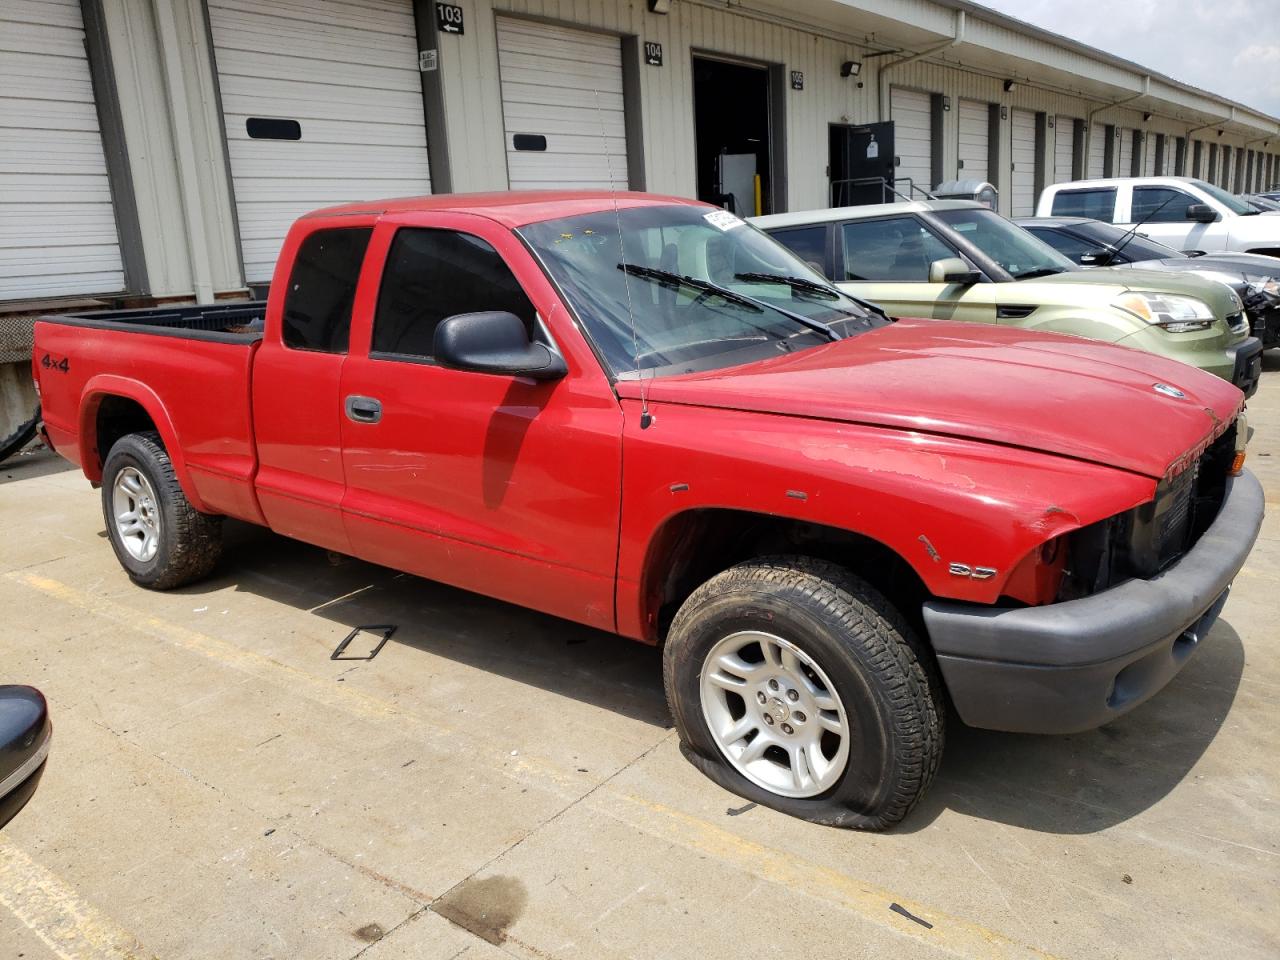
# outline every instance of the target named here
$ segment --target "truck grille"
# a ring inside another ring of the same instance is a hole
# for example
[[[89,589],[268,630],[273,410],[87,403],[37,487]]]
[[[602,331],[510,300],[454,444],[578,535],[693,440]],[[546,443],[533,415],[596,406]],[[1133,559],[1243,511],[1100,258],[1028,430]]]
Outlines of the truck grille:
[[[1131,510],[1077,531],[1068,538],[1068,558],[1058,600],[1089,595],[1134,577],[1148,579],[1173,564],[1193,546],[1216,516],[1225,495],[1227,480],[1235,450],[1236,422],[1185,469],[1160,483],[1154,499]]]

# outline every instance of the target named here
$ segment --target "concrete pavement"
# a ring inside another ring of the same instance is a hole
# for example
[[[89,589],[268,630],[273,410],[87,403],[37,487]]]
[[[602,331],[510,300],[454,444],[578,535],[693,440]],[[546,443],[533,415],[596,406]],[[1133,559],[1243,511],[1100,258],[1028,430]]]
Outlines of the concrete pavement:
[[[1175,682],[1152,702],[1100,731],[1052,739],[953,729],[938,780],[921,807],[895,832],[878,835],[831,831],[752,806],[703,779],[680,756],[663,704],[658,653],[640,645],[235,525],[228,528],[228,553],[211,581],[164,595],[132,587],[110,553],[95,491],[57,459],[34,454],[0,466],[0,680],[35,683],[50,697],[56,728],[53,754],[36,799],[0,836],[0,958],[346,958],[434,960],[799,957],[1274,957],[1280,954],[1280,636],[1280,357],[1269,357],[1263,387],[1249,408],[1255,434],[1249,462],[1267,487],[1270,517],[1219,624]],[[354,624],[399,623],[395,637],[372,662],[332,662],[328,655]]]

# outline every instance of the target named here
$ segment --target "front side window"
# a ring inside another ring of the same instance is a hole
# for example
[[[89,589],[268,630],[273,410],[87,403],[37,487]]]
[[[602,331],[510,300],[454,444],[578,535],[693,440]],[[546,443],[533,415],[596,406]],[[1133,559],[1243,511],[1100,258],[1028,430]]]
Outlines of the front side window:
[[[307,236],[299,247],[289,279],[283,313],[282,339],[286,346],[296,349],[336,353],[347,352],[354,296],[365,253],[371,234],[371,228],[320,229]]]
[[[935,212],[934,216],[962,239],[966,240],[992,260],[1014,279],[1028,279],[1056,274],[1077,268],[1073,262],[1019,226],[986,208],[962,208]]]
[[[521,318],[532,335],[536,311],[506,263],[487,241],[469,234],[439,229],[401,228],[394,237],[385,266],[374,320],[371,353],[418,358],[432,358],[435,332],[440,322],[454,315],[488,311],[507,311]]]
[[[1111,223],[1114,218],[1116,188],[1095,188],[1078,190],[1061,190],[1054,195],[1051,214],[1055,216],[1064,216],[1083,217]]]
[[[1140,187],[1134,187],[1131,208],[1130,221],[1134,223],[1162,223],[1183,222],[1189,220],[1187,213],[1189,207],[1198,202],[1193,196],[1175,188],[1154,186]]]
[[[930,265],[933,261],[956,257],[956,253],[913,216],[850,222],[842,226],[844,250],[844,279],[850,281],[928,282]]]
[[[852,335],[883,323],[776,241],[730,213],[699,205],[641,205],[526,225],[518,230],[563,296],[611,374],[620,379],[670,375],[716,369],[761,360],[827,343],[835,337]]]

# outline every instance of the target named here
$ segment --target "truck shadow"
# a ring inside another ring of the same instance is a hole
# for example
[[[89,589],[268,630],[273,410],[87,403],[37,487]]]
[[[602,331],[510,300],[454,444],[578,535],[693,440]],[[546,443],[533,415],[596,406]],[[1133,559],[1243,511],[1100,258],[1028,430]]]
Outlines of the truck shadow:
[[[1056,834],[1090,834],[1124,821],[1154,806],[1190,774],[1225,722],[1239,687],[1246,657],[1240,636],[1228,621],[1220,619],[1200,649],[1168,687],[1130,713],[1099,729],[1066,736],[1037,736],[978,730],[966,727],[953,717],[943,762],[931,790],[897,830],[905,833],[926,829],[946,809],[1021,828]]]
[[[227,522],[225,557],[213,579],[180,592],[198,594],[228,586],[308,611],[331,622],[333,647],[357,624],[397,624],[392,642],[368,667],[395,670],[394,647],[405,645],[662,728],[671,726],[662,686],[660,652],[654,648],[475,594],[349,558],[327,557],[323,551],[245,524]],[[1201,649],[1168,689],[1130,714],[1098,730],[1058,738],[972,730],[953,718],[940,771],[925,799],[894,833],[926,830],[946,810],[1041,832],[1069,835],[1096,832],[1132,818],[1156,804],[1188,776],[1222,726],[1235,698],[1245,662],[1240,635],[1225,621],[1219,621]]]

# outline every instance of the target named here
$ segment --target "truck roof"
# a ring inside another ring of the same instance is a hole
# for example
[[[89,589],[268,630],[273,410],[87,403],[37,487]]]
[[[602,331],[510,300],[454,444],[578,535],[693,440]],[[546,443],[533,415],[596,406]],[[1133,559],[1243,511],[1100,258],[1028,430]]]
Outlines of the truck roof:
[[[433,212],[466,213],[486,217],[510,228],[517,228],[531,223],[618,209],[674,204],[698,206],[709,206],[698,201],[680,197],[624,191],[545,190],[478,193],[456,193],[362,201],[325,208],[306,214],[303,219],[358,215],[396,215]]]

